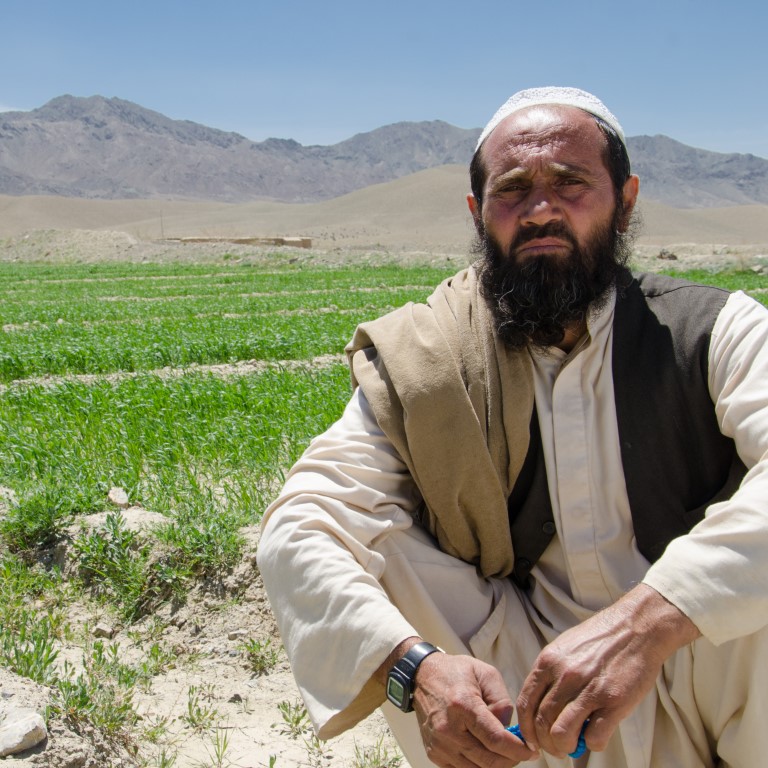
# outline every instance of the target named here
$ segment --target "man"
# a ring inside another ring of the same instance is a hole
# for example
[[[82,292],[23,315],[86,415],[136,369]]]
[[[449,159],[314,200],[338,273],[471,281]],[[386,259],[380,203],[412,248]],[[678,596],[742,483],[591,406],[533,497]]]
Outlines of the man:
[[[624,267],[631,216],[638,194],[619,122],[596,97],[574,88],[543,88],[515,93],[483,130],[470,170],[472,192],[468,200],[478,234],[479,262],[440,286],[426,305],[411,305],[360,327],[348,349],[356,390],[341,420],[310,445],[266,515],[258,560],[296,678],[321,738],[349,728],[389,697],[383,710],[412,767],[494,768],[519,764],[627,768],[760,765],[768,690],[768,504],[768,311],[745,296],[655,276],[633,279]],[[588,753],[570,762],[582,732]],[[515,716],[523,739],[504,729]]]

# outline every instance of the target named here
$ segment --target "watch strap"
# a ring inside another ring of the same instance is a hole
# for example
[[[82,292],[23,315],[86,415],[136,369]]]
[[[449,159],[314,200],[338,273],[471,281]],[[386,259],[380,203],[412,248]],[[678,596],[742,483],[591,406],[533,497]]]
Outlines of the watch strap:
[[[393,666],[388,676],[387,697],[400,709],[405,712],[413,711],[414,678],[419,666],[424,659],[433,653],[441,650],[429,642],[421,641],[410,648],[408,652]],[[391,693],[390,684],[396,681],[396,689],[401,692],[401,696],[395,698]]]
[[[412,646],[409,650],[394,666],[400,665],[402,671],[410,670],[410,676],[413,677],[421,662],[429,655],[440,650],[437,647],[426,641],[422,641]]]

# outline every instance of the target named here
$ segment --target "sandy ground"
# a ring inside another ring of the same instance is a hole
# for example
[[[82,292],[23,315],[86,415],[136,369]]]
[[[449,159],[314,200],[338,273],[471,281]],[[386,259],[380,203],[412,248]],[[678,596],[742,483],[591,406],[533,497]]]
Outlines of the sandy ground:
[[[395,763],[357,762],[365,750],[396,757],[399,753],[382,716],[377,711],[354,730],[326,743],[314,741],[308,727],[301,733],[291,735],[277,705],[284,702],[298,708],[301,699],[289,667],[255,561],[259,533],[256,527],[241,530],[247,544],[242,561],[234,570],[215,581],[198,584],[182,605],[164,604],[157,612],[125,627],[103,606],[84,600],[67,605],[67,617],[77,636],[61,644],[58,662],[79,666],[87,637],[93,643],[96,626],[108,627],[112,636],[102,642],[119,645],[121,662],[139,666],[151,644],[158,643],[170,657],[148,687],[135,686],[134,703],[141,719],[132,739],[112,743],[90,728],[76,727],[58,718],[50,720],[48,740],[33,749],[0,760],[8,768],[127,768],[131,766],[190,768],[291,768],[295,766],[347,768],[394,768]],[[42,713],[52,699],[52,690],[0,669],[0,724],[6,711],[14,707],[32,708]],[[243,650],[243,643],[254,639],[279,651],[275,665],[264,674],[256,673]],[[123,512],[130,527],[140,526],[152,521],[152,513],[133,507]],[[57,547],[56,558],[67,574],[71,548],[64,544]],[[90,528],[103,524],[106,512],[85,519]],[[216,743],[227,745],[217,756]],[[318,663],[322,663],[322,649],[318,649]],[[158,738],[148,737],[154,728]]]

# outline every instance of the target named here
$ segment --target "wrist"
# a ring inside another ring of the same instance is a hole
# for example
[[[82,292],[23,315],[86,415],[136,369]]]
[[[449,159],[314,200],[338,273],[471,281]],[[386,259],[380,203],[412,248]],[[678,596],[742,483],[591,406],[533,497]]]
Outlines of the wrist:
[[[681,610],[659,592],[648,585],[641,583],[631,590],[623,599],[632,616],[636,627],[650,636],[665,660],[680,648],[692,642],[701,636],[699,629]]]
[[[413,708],[413,701],[416,684],[416,676],[422,662],[434,653],[441,652],[439,648],[425,641],[421,641],[412,644],[405,654],[391,667],[387,675],[386,688],[387,699],[403,712],[410,712]]]
[[[418,636],[412,636],[400,642],[389,654],[376,671],[373,677],[377,682],[386,687],[387,679],[390,670],[413,646],[422,641],[422,638]]]

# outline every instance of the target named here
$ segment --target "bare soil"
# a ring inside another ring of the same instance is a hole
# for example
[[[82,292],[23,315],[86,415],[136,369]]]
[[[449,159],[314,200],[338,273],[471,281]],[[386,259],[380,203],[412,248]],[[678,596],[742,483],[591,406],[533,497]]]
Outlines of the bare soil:
[[[2,760],[2,765],[11,768],[94,768],[162,765],[159,755],[175,756],[174,768],[217,767],[215,741],[227,740],[225,758],[220,765],[241,768],[266,768],[274,758],[276,768],[298,766],[354,766],[356,750],[374,747],[381,739],[391,755],[397,751],[383,718],[377,713],[348,734],[325,744],[313,742],[309,731],[297,737],[290,734],[277,706],[283,701],[298,707],[300,699],[255,562],[258,528],[242,529],[246,544],[242,561],[235,569],[216,580],[198,584],[182,604],[165,603],[156,612],[131,625],[121,625],[107,607],[90,600],[80,600],[67,606],[67,617],[77,632],[73,640],[62,643],[59,660],[79,666],[85,644],[101,631],[112,635],[104,643],[119,645],[121,662],[138,666],[151,643],[158,643],[173,656],[147,688],[136,686],[133,699],[141,719],[134,737],[111,742],[93,729],[77,727],[60,718],[50,719],[48,741],[28,751]],[[12,707],[32,708],[42,713],[53,698],[52,690],[15,675],[0,667],[0,722],[4,711]],[[263,675],[255,671],[242,646],[247,640],[271,641],[271,648],[280,649],[276,665]],[[151,513],[134,507],[123,512],[129,527],[144,527],[154,519]],[[71,548],[64,542],[54,555],[66,574],[71,571]],[[86,518],[85,524],[93,528],[103,523],[106,512]],[[190,722],[190,707],[194,702],[202,728]],[[155,744],[145,734],[157,727],[159,735]]]
[[[32,231],[0,240],[0,261],[43,261],[85,264],[112,261],[139,263],[154,262],[256,264],[273,265],[280,263],[333,266],[347,264],[424,264],[463,267],[473,258],[468,253],[469,235],[457,239],[446,247],[430,245],[423,248],[350,247],[280,248],[223,242],[209,243],[183,243],[172,240],[145,240],[123,231],[99,230],[68,230],[48,229]],[[713,270],[754,268],[768,265],[768,243],[709,243],[681,241],[657,237],[652,244],[641,236],[633,248],[632,267],[646,271],[701,269]]]

